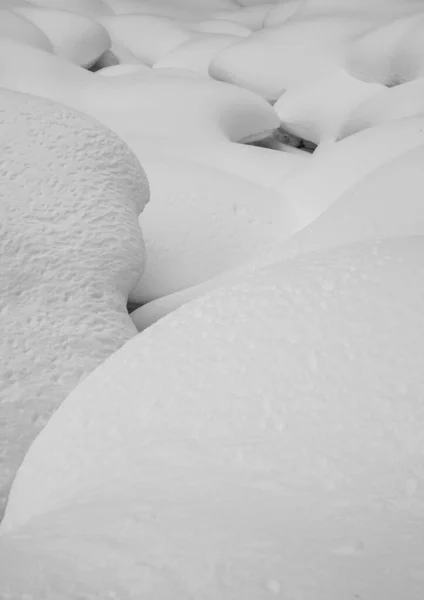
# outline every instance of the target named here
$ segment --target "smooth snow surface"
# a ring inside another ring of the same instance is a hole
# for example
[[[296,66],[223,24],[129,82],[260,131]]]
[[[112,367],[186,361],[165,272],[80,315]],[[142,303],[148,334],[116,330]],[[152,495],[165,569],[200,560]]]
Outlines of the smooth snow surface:
[[[336,144],[330,144],[316,153],[306,166],[292,171],[282,180],[281,187],[283,198],[290,199],[289,204],[282,204],[284,211],[280,213],[281,231],[280,240],[268,245],[258,246],[255,258],[233,271],[229,270],[204,282],[163,297],[136,310],[131,316],[140,331],[186,302],[210,290],[228,283],[241,273],[250,272],[256,268],[297,254],[302,251],[309,251],[377,237],[424,234],[422,201],[423,171],[420,167],[424,146],[424,117],[419,117],[365,130]],[[389,142],[396,138],[396,145]]]
[[[261,249],[290,234],[294,211],[275,189],[269,189],[223,171],[170,157],[166,157],[146,158],[143,162],[148,173],[151,192],[151,202],[140,222],[143,229],[148,259],[145,272],[137,287],[137,300],[143,303],[204,281],[255,258]],[[162,177],[166,168],[167,178]]]
[[[0,600],[107,600],[399,600],[424,598],[423,392],[424,148],[424,6],[417,0],[0,0],[0,324],[0,522],[0,581]]]
[[[149,596],[155,598],[217,597],[269,598],[268,582],[276,580],[287,596],[321,600],[353,596],[421,599],[424,582],[421,565],[424,548],[421,483],[424,415],[421,400],[424,375],[423,313],[424,238],[419,236],[358,243],[279,263],[189,304],[127,343],[72,392],[33,445],[18,476],[3,527],[15,545],[14,532],[31,536],[30,550],[43,564],[45,551],[70,562],[82,580],[82,591],[94,580],[99,581],[98,597],[119,589],[122,598]],[[21,572],[17,583],[7,574],[7,555],[3,575],[13,589],[25,591],[32,565]],[[107,563],[115,565],[103,583],[100,579]],[[90,575],[81,572],[81,564],[90,565]],[[55,570],[60,585],[63,574]]]
[[[86,67],[92,66],[101,55],[111,47],[111,40],[106,30],[94,19],[87,16],[66,11],[23,6],[14,8],[14,11],[28,19],[44,32],[52,44],[54,54],[76,64]]]

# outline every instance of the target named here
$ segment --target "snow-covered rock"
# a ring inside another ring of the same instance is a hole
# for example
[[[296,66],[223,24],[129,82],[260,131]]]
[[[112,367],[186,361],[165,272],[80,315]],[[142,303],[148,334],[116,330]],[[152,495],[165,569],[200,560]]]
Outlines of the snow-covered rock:
[[[339,196],[337,200],[315,220],[285,242],[280,244],[268,255],[267,260],[274,254],[274,259],[289,258],[302,254],[355,242],[369,240],[381,237],[396,237],[410,235],[424,235],[424,205],[421,192],[424,186],[424,172],[421,166],[424,159],[424,135],[421,144],[417,147],[409,149],[364,175]]]
[[[55,54],[73,63],[87,68],[91,67],[102,54],[110,48],[111,41],[107,32],[95,19],[84,15],[63,10],[57,10],[38,7],[18,7],[13,10],[33,23],[43,31],[51,42]]]
[[[202,77],[192,76],[181,70],[183,76],[179,78],[177,70],[173,70],[173,77],[163,77],[163,69],[150,70],[150,77],[137,73],[120,78],[98,76],[47,53],[14,41],[0,38],[0,85],[5,87],[59,101],[92,116],[120,135],[130,145],[143,138],[161,138],[166,146],[166,139],[207,140],[211,142],[245,142],[260,139],[279,126],[279,119],[273,108],[262,98],[244,89]]]
[[[211,75],[219,79],[235,83],[259,93],[269,100],[274,101],[290,88],[313,83],[329,76],[331,72],[339,68],[345,68],[351,75],[372,83],[404,81],[422,74],[423,24],[422,4],[414,0],[407,0],[402,3],[390,1],[362,3],[350,3],[309,0],[279,4],[270,9],[263,28],[237,44],[223,50],[216,56],[211,66]]]
[[[10,38],[26,45],[44,50],[47,52],[53,52],[53,48],[49,39],[41,29],[35,24],[23,16],[4,8],[0,7],[0,37]]]
[[[238,41],[239,37],[234,35],[224,34],[198,33],[192,36],[189,40],[180,44],[174,49],[167,53],[154,63],[154,68],[172,67],[192,70],[206,76],[209,76],[209,66],[215,55],[224,48],[229,46]]]
[[[290,235],[290,227],[294,220],[292,213],[296,209],[274,188],[268,188],[221,170],[172,157],[152,156],[152,152],[147,151],[140,160],[148,176],[152,201],[140,217],[140,223],[145,241],[147,258],[145,273],[133,293],[133,297],[142,304],[207,280],[256,257],[260,253],[282,237]],[[285,167],[282,159],[281,170]]]
[[[274,152],[259,145],[242,144],[225,141],[210,142],[207,138],[185,140],[183,145],[177,137],[163,139],[150,137],[145,138],[141,137],[132,143],[132,148],[142,164],[151,159],[156,160],[158,155],[179,160],[183,159],[197,165],[202,165],[237,176],[266,188],[275,189],[284,197],[284,182],[289,174],[298,169],[303,169],[312,158],[310,154],[303,152],[292,153],[286,152]],[[228,193],[228,198],[232,197],[230,187]]]
[[[317,19],[299,17],[300,10],[284,24],[255,31],[251,36],[219,52],[211,63],[210,74],[217,79],[234,83],[258,93],[270,101],[276,101],[285,91],[293,86],[312,82],[343,66],[344,48],[348,40],[370,26],[361,19],[347,19],[343,16],[334,16],[324,15]]]
[[[411,81],[391,88],[386,88],[379,93],[368,98],[352,109],[339,133],[341,137],[351,135],[366,128],[373,127],[409,117],[424,115],[424,76]]]
[[[284,182],[294,170],[304,168],[311,158],[305,152],[301,155],[270,151],[259,147],[229,143],[210,144],[206,141],[181,144],[179,140],[164,142],[147,139],[131,146],[149,177],[152,201],[140,220],[145,239],[148,258],[145,273],[132,293],[139,303],[149,301],[210,279],[252,259],[295,231],[298,221],[296,205],[284,191]]]
[[[317,144],[337,139],[353,111],[357,106],[386,90],[385,86],[378,84],[366,83],[349,75],[344,69],[337,69],[324,77],[311,83],[305,83],[287,90],[276,102],[274,108],[279,116],[284,130],[299,137],[313,142]]]
[[[373,28],[355,40],[348,49],[347,56],[347,67],[351,73],[364,81],[377,81],[388,86],[393,86],[424,75],[424,60],[423,56],[424,40],[424,12],[421,7],[421,11],[400,16],[381,25]]]
[[[184,24],[170,18],[152,15],[132,14],[108,16],[100,18],[100,22],[107,30],[112,40],[113,45],[118,44],[125,47],[129,51],[148,65],[152,65],[163,56],[184,42],[190,39],[190,32]]]
[[[214,12],[213,16],[215,19],[232,20],[237,23],[246,27],[253,31],[261,29],[268,14],[274,4],[267,1],[262,3],[254,3],[240,7],[232,11],[228,10]]]
[[[424,213],[421,192],[424,185],[423,0],[137,0],[0,0],[0,85],[1,215],[0,224],[0,516],[12,478],[29,447],[14,484],[0,535],[0,599],[19,599],[226,600],[336,600],[355,598],[422,600],[424,587],[421,560],[423,553],[423,371]],[[313,155],[301,151],[302,138],[319,144]],[[289,148],[283,138],[297,137],[299,148]],[[151,203],[140,216],[149,194],[145,173],[150,181]]]
[[[30,4],[44,8],[63,10],[79,14],[96,17],[96,18],[105,15],[112,14],[112,11],[105,0],[30,0]]]
[[[140,64],[131,64],[123,63],[121,64],[117,64],[101,68],[97,73],[98,75],[107,76],[116,76],[120,77],[131,74],[138,73],[146,73],[152,69],[146,65]]]
[[[138,217],[148,199],[148,187],[144,173],[135,157],[119,138],[95,121],[64,106],[35,97],[1,89],[0,96],[1,201],[0,270],[0,317],[1,327],[0,350],[0,418],[2,433],[0,437],[0,514],[3,510],[12,478],[31,442],[61,402],[79,381],[135,334],[136,330],[126,310],[127,298],[143,272],[144,249]]]
[[[248,37],[251,34],[251,30],[243,25],[230,20],[220,19],[211,19],[198,22],[190,26],[191,30],[204,33],[215,33],[233,35],[242,38]]]
[[[245,90],[201,77],[194,76],[182,70],[173,69],[173,77],[163,76],[163,69],[153,69],[152,75],[149,79],[134,73],[134,80],[130,74],[118,82],[115,78],[97,78],[96,83],[91,86],[84,98],[83,110],[105,124],[117,133],[132,147],[150,138],[162,141],[165,148],[168,141],[185,140],[189,142],[206,140],[210,143],[226,142],[247,142],[264,137],[278,126],[279,120],[274,110],[259,97]],[[107,87],[98,85],[97,79],[109,82]]]
[[[228,284],[242,273],[252,273],[259,267],[306,252],[377,237],[424,234],[424,214],[422,210],[421,193],[423,178],[421,164],[424,145],[424,121],[422,116],[369,129],[323,148],[308,162],[289,172],[282,178],[280,190],[281,206],[286,210],[280,213],[281,232],[280,239],[266,246],[257,247],[257,257],[234,270],[225,271],[219,276],[149,303],[136,310],[131,316],[140,331],[190,300],[218,287]],[[391,143],[396,138],[396,144]]]
[[[195,22],[209,17],[215,10],[222,9],[233,9],[237,7],[236,1],[230,0],[209,0],[205,1],[197,0],[188,1],[174,0],[162,0],[159,2],[156,0],[106,0],[113,10],[115,14],[119,15],[124,14],[142,14],[147,15],[160,16],[187,22]]]
[[[422,404],[424,345],[423,341],[424,237],[408,237],[355,244],[282,262],[193,302],[133,339],[105,362],[70,394],[31,448],[15,482],[1,538],[0,590],[17,598],[28,592],[37,600],[47,588],[66,598],[84,594],[102,598],[195,598],[265,600],[276,595],[309,600],[350,597],[421,600],[424,582],[421,566],[423,551],[423,416]]]
[[[264,27],[270,27],[283,24],[297,12],[303,5],[307,0],[286,0],[283,2],[278,2],[275,6],[270,9],[265,18],[263,24]]]
[[[70,107],[82,110],[82,104],[85,90],[93,81],[95,74],[56,56],[7,38],[0,36],[0,87],[37,96],[65,104]]]

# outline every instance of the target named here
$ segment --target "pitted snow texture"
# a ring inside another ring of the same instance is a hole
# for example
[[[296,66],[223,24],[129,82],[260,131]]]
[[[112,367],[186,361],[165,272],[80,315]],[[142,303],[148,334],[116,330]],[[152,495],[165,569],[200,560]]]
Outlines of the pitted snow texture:
[[[11,480],[29,445],[59,404],[80,380],[137,332],[126,312],[127,295],[143,273],[144,249],[138,218],[148,198],[148,187],[144,172],[133,154],[117,136],[95,121],[64,106],[24,94],[2,90],[0,94],[0,390],[0,519]]]

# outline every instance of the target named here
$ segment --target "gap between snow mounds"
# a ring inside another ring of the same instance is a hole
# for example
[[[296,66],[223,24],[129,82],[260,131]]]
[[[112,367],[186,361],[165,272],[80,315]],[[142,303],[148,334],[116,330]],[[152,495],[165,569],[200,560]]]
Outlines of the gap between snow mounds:
[[[281,126],[268,136],[255,142],[250,143],[250,145],[254,145],[260,147],[282,152],[306,152],[312,155],[317,147],[316,143],[292,134],[287,131]]]

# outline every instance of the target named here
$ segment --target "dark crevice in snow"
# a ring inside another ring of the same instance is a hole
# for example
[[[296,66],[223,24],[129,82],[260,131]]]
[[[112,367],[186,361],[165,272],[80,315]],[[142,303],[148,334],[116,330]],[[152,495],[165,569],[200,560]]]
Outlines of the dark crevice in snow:
[[[300,138],[287,132],[281,127],[274,131],[267,137],[260,140],[248,143],[247,144],[279,151],[286,151],[290,149],[295,149],[309,153],[313,153],[317,147],[317,144],[308,140]]]
[[[128,302],[127,304],[127,308],[128,314],[130,314],[143,305],[139,303]]]
[[[115,66],[121,63],[118,58],[110,48],[102,54],[98,59],[88,70],[92,72],[97,72],[102,69],[111,66]]]

